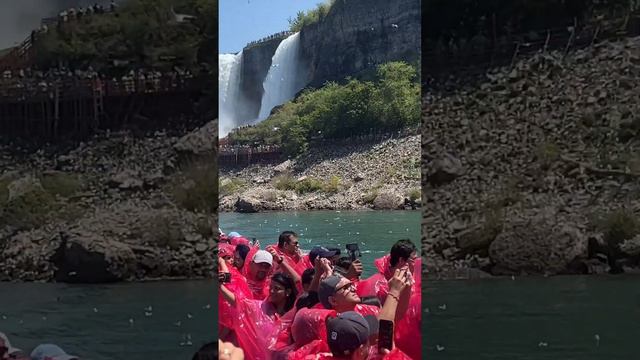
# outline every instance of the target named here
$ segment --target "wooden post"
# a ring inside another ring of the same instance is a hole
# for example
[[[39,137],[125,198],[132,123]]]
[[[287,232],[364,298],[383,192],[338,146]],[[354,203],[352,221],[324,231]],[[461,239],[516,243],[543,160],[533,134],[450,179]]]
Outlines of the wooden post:
[[[510,68],[511,69],[513,69],[513,67],[517,58],[517,57],[519,50],[520,46],[520,42],[518,42],[516,46],[516,48],[512,57]]]
[[[548,52],[547,51],[548,45],[550,40],[551,32],[550,30],[547,30],[547,37],[544,45],[543,52],[544,53]]]
[[[53,137],[57,139],[58,132],[58,128],[60,109],[60,96],[59,87],[57,83],[55,84],[54,93],[54,109],[53,130]]]
[[[563,60],[567,55],[574,38],[576,30],[575,21],[574,22],[574,26],[571,30],[571,33],[564,51]]]

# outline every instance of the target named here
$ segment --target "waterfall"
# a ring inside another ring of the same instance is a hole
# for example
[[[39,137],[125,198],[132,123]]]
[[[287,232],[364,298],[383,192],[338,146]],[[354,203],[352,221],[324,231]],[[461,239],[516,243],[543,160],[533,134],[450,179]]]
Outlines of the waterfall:
[[[301,90],[307,83],[303,65],[301,65],[299,31],[285,39],[279,44],[272,58],[271,66],[263,83],[264,92],[262,98],[258,121],[261,121],[267,118],[274,107],[280,105],[293,98],[297,92]]]
[[[240,73],[242,61],[242,51],[237,54],[219,54],[219,77],[218,81],[219,89],[219,137],[221,138],[225,136],[234,128],[239,126],[238,109],[242,104],[240,89]]]

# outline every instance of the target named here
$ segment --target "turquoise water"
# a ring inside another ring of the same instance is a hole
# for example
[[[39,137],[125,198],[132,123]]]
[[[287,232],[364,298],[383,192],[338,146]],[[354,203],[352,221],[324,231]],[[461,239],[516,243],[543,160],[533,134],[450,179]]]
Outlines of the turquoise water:
[[[419,249],[421,212],[417,211],[313,211],[311,212],[270,212],[249,214],[229,213],[221,213],[219,220],[220,228],[226,233],[236,231],[250,239],[257,238],[260,242],[262,248],[270,244],[277,244],[278,237],[281,232],[287,230],[293,230],[298,234],[301,248],[307,251],[315,245],[331,246],[340,247],[346,256],[345,243],[358,243],[361,251],[364,268],[363,276],[366,277],[376,272],[373,262],[376,258],[383,256],[388,252],[395,241],[405,238],[410,238]]]
[[[640,332],[640,279],[632,276],[608,277],[566,276],[562,277],[540,278],[493,279],[466,281],[423,281],[423,306],[428,309],[423,322],[423,353],[427,359],[458,360],[474,359],[509,360],[555,360],[559,359],[594,360],[628,360],[640,358],[637,343]]]
[[[215,285],[213,281],[176,281],[105,285],[80,285],[25,283],[0,283],[0,331],[5,332],[14,346],[29,351],[41,343],[55,343],[66,351],[83,359],[102,360],[171,360],[190,359],[200,346],[217,338],[217,304],[215,300]],[[150,306],[152,311],[145,314],[145,309]]]

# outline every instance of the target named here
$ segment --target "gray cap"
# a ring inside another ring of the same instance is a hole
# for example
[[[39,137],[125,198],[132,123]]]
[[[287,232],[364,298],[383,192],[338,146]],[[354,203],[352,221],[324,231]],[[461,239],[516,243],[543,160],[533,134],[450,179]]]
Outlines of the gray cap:
[[[319,299],[323,306],[327,309],[332,309],[332,305],[329,302],[329,297],[334,296],[336,292],[336,288],[342,277],[338,275],[331,275],[320,282],[318,290],[318,295]]]
[[[329,318],[326,320],[327,332],[327,341],[330,349],[333,354],[338,356],[349,355],[359,347],[367,342],[370,336],[375,335],[378,331],[378,322],[375,316],[370,315],[365,317],[354,311],[348,311],[337,315],[335,318]]]
[[[77,356],[70,355],[65,352],[61,348],[56,345],[50,344],[41,344],[34,349],[30,355],[33,360],[43,360],[47,359],[56,360],[78,360]]]

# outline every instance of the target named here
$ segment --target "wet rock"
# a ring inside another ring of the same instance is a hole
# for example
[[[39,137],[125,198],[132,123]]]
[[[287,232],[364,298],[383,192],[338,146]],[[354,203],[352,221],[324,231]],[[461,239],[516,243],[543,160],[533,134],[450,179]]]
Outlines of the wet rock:
[[[444,156],[433,161],[429,166],[427,177],[428,182],[433,186],[441,186],[454,180],[463,174],[464,170],[460,161],[460,160],[449,154],[445,154]]]
[[[142,190],[144,183],[139,177],[139,173],[136,171],[126,170],[128,171],[123,171],[113,176],[108,182],[108,186],[122,190]]]
[[[243,196],[238,197],[236,203],[235,201],[234,207],[235,211],[241,213],[252,213],[259,212],[262,208],[262,204],[261,200],[255,197],[250,196],[246,195],[241,195]]]
[[[376,197],[373,202],[374,209],[379,210],[395,210],[404,208],[405,201],[403,196],[395,191],[388,190],[386,191],[381,191]]]
[[[587,238],[581,230],[581,224],[567,221],[556,221],[557,209],[544,209],[539,212],[533,211],[528,212],[527,217],[523,216],[509,219],[505,223],[503,230],[490,245],[489,252],[492,262],[502,269],[507,269],[517,274],[521,273],[534,274],[556,274],[565,272],[574,260],[587,257]]]

